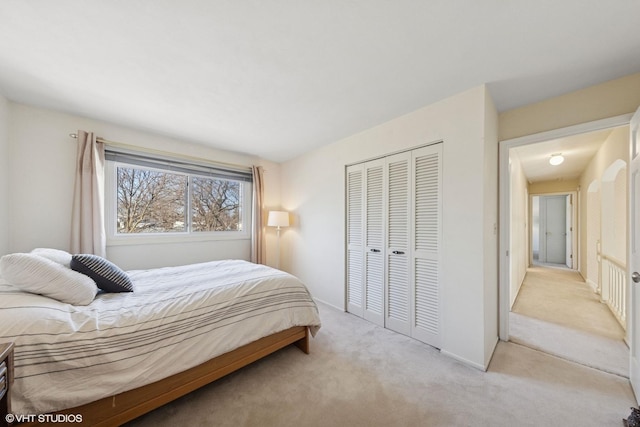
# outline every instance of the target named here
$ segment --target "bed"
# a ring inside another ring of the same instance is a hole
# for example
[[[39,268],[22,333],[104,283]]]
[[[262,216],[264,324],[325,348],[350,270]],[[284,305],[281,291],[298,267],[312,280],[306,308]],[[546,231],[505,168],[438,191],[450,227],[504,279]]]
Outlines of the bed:
[[[238,260],[226,260],[182,266],[127,272],[135,288],[134,292],[116,293],[99,293],[91,303],[84,306],[67,304],[45,296],[19,291],[0,277],[0,342],[14,342],[15,346],[11,412],[15,414],[33,414],[54,413],[82,414],[83,422],[93,425],[119,425],[288,345],[295,344],[305,352],[309,352],[309,335],[315,335],[321,325],[317,307],[305,286],[294,276],[272,268]]]

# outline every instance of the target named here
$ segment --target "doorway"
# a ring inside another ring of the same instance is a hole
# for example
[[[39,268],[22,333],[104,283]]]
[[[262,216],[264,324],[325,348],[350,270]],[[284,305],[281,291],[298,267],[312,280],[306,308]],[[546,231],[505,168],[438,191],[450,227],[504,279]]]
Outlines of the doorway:
[[[565,266],[573,270],[573,256],[574,252],[573,225],[575,221],[574,201],[577,193],[567,193],[569,194],[531,195],[531,263],[535,265],[547,265]]]
[[[551,280],[557,285],[564,282],[563,289],[573,286],[585,296],[587,291],[595,307],[607,309],[599,300],[598,296],[584,280],[586,259],[581,260],[581,251],[587,257],[586,243],[594,240],[588,236],[581,236],[580,224],[592,220],[585,215],[587,202],[586,183],[582,192],[581,185],[588,175],[563,176],[547,177],[544,185],[536,183],[536,178],[524,172],[517,172],[520,164],[525,162],[526,150],[519,151],[523,158],[514,157],[515,148],[546,143],[559,152],[567,140],[585,134],[627,126],[631,115],[618,117],[501,142],[500,147],[500,315],[500,339],[507,340],[511,339],[510,324],[512,306],[524,310],[525,302],[519,305],[515,298],[525,289],[540,283],[544,284]],[[622,349],[624,367],[628,366],[629,353],[622,339],[616,338]],[[551,293],[544,297],[555,303],[562,299],[550,285]],[[517,214],[524,210],[529,212],[523,227]],[[539,326],[546,321],[540,316],[524,326],[530,327],[534,323]],[[560,329],[556,328],[553,333],[548,331],[543,334],[556,336],[556,341],[565,341],[557,333]],[[554,195],[553,188],[572,187],[574,191],[557,191]],[[543,267],[556,266],[556,271],[538,269],[539,264]],[[573,305],[569,304],[557,310],[567,312],[571,310]],[[582,332],[563,331],[571,333],[571,339],[581,336]],[[591,344],[589,338],[574,347]],[[515,330],[523,326],[523,322],[513,325]],[[541,185],[548,191],[539,191]],[[562,327],[571,327],[570,321]],[[581,212],[580,206],[581,202],[585,205]],[[599,348],[609,347],[600,343]],[[525,277],[532,279],[525,283]],[[525,199],[520,194],[528,194]],[[520,186],[521,191],[513,186]]]

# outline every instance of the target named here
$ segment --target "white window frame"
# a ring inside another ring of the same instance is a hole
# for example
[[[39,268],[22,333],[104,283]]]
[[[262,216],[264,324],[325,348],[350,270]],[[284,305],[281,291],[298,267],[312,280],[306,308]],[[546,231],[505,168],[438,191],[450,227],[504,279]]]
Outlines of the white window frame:
[[[117,167],[122,167],[151,170],[181,175],[211,178],[195,173],[185,173],[127,163],[107,160],[105,164],[105,227],[107,242],[107,246],[153,244],[189,242],[241,240],[251,240],[252,182],[239,181],[242,187],[241,202],[241,211],[242,231],[191,231],[191,187],[188,188],[186,200],[187,222],[187,231],[179,232],[133,233],[117,233]]]

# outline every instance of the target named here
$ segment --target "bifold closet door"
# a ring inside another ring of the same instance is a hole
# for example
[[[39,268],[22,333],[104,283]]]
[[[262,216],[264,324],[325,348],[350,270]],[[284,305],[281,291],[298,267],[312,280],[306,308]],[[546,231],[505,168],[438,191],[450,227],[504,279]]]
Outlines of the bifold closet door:
[[[372,161],[347,167],[347,274],[347,310],[377,324],[407,335],[439,348],[441,344],[441,295],[442,159],[442,143]]]
[[[409,258],[410,254],[410,198],[411,194],[410,185],[411,153],[407,152],[386,157],[387,185],[386,233],[387,237],[386,258],[386,301],[385,324],[387,328],[406,335],[410,335],[411,327],[410,317],[411,313],[410,299],[411,295],[410,283],[411,279]]]
[[[385,203],[385,160],[381,159],[368,162],[364,164],[364,183],[365,187],[364,208],[364,236],[365,240],[364,253],[364,309],[363,318],[384,327],[384,270],[385,260],[384,225]]]
[[[347,231],[346,235],[347,245],[347,265],[346,269],[347,293],[347,311],[363,318],[364,284],[364,249],[363,245],[364,219],[364,165],[360,164],[347,167],[346,174],[346,183]]]
[[[412,284],[412,327],[411,336],[437,348],[441,347],[441,334],[442,317],[441,303],[442,291],[441,287],[442,203],[442,144],[437,144],[412,151],[412,192],[411,223],[413,224],[411,261],[413,277]]]

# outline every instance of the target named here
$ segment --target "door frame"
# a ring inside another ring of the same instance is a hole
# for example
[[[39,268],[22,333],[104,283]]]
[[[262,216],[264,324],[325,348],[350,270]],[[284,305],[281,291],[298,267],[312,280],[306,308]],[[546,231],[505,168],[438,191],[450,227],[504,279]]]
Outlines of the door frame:
[[[638,229],[637,224],[638,214],[637,210],[638,198],[635,173],[638,173],[638,164],[640,160],[638,135],[640,130],[640,106],[633,115],[630,125],[629,140],[628,177],[627,186],[629,194],[627,210],[628,214],[627,231],[627,257],[626,261],[627,269],[627,290],[629,294],[626,302],[627,306],[627,327],[626,334],[629,339],[628,343],[630,350],[629,379],[637,402],[640,394],[640,366],[638,355],[638,351],[640,331],[638,315],[640,315],[634,308],[638,306],[639,291],[637,285],[633,279],[633,275],[639,270],[637,243]]]
[[[499,268],[499,302],[498,306],[499,330],[499,338],[504,341],[509,341],[509,336],[510,286],[509,262],[510,240],[509,224],[510,225],[509,209],[511,201],[510,193],[509,154],[510,149],[539,142],[543,142],[589,132],[622,126],[629,125],[633,114],[631,113],[552,130],[510,139],[499,141],[499,244],[498,248]],[[580,255],[579,252],[575,259],[579,266]],[[574,229],[578,230],[581,224],[574,224]]]

